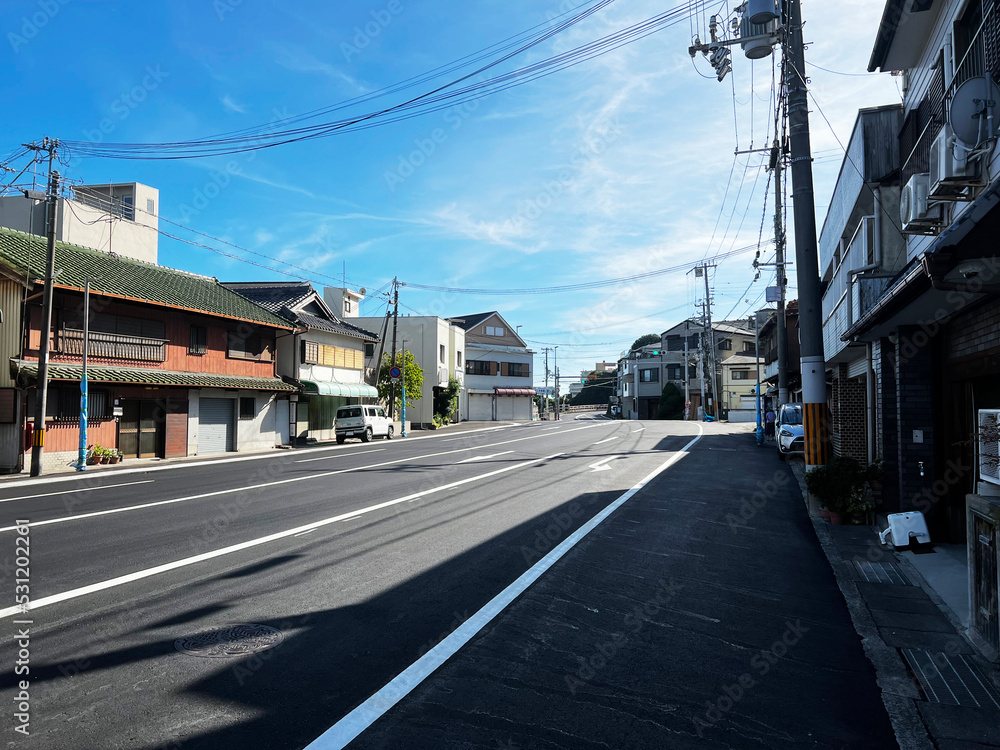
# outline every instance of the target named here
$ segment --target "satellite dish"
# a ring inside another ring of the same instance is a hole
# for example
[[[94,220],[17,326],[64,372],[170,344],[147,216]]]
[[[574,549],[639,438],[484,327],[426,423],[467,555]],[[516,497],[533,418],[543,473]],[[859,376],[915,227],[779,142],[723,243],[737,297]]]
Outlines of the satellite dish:
[[[360,287],[358,291],[360,295],[364,296],[365,295],[367,290],[366,289],[365,287]]]
[[[955,136],[968,148],[975,148],[983,140],[995,137],[1000,129],[1000,88],[988,75],[968,79],[956,89],[952,99],[949,116],[949,123]],[[992,120],[986,119],[992,115]]]

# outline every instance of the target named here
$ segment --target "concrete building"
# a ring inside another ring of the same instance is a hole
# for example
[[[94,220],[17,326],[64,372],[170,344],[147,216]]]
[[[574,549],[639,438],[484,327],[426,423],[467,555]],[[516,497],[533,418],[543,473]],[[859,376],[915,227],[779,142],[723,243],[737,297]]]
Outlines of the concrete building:
[[[412,423],[414,427],[426,427],[434,422],[434,396],[449,386],[450,378],[456,378],[460,384],[464,383],[465,348],[465,330],[459,324],[434,316],[400,316],[397,321],[396,339],[398,352],[404,348],[413,354],[415,360],[423,372],[423,385],[419,399],[407,408],[407,421]],[[372,332],[381,332],[385,317],[350,317],[351,324]],[[392,337],[392,321],[390,319],[383,348],[386,355],[391,351]],[[459,414],[454,414],[453,419],[460,419]]]
[[[60,198],[57,202],[56,240],[156,264],[158,255],[158,190],[139,183],[119,183],[115,184],[74,186],[71,198]],[[46,233],[46,212],[44,200],[29,199],[23,196],[0,197],[0,226],[44,237]]]
[[[467,354],[465,366],[465,390],[461,397],[461,418],[474,421],[487,420],[532,420],[532,397],[537,393],[533,386],[533,352],[497,311],[491,311],[449,319],[464,329]]]

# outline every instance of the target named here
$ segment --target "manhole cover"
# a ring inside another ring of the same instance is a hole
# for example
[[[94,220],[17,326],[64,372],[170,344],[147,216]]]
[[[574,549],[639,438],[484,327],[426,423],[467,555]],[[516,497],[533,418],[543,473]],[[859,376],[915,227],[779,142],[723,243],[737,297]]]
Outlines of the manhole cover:
[[[280,644],[283,639],[282,633],[273,627],[257,624],[240,624],[220,629],[208,631],[176,640],[175,647],[179,652],[201,657],[216,658],[239,657],[272,648]]]

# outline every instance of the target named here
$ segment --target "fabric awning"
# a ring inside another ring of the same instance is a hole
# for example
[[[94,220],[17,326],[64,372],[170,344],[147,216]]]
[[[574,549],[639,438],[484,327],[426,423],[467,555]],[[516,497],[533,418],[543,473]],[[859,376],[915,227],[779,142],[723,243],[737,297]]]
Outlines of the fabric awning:
[[[128,367],[88,366],[88,383],[116,383],[124,385],[163,386],[176,386],[198,388],[219,388],[239,390],[296,391],[296,387],[277,378],[247,377],[205,373],[169,371],[152,368],[129,368]],[[54,381],[80,381],[82,377],[82,365],[49,362],[48,377]],[[37,379],[38,361],[11,359],[11,371],[14,376],[19,375],[31,380]]]
[[[377,388],[367,384],[348,384],[335,382],[313,381],[301,381],[302,392],[307,395],[378,398]]]
[[[536,395],[536,391],[534,389],[524,388],[504,388],[498,387],[494,389],[496,395],[514,396],[532,396]]]

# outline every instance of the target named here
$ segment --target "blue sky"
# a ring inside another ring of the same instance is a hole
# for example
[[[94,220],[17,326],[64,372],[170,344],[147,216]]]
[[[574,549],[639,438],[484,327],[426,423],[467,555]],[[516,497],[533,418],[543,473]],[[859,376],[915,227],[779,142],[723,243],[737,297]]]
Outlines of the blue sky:
[[[160,189],[160,216],[267,256],[310,269],[308,274],[162,224],[160,228],[313,279],[317,287],[346,272],[349,286],[378,289],[395,276],[412,283],[493,289],[559,285],[629,275],[690,262],[758,242],[767,176],[756,156],[734,158],[733,151],[768,144],[772,60],[748,61],[736,47],[731,77],[719,84],[700,55],[694,68],[687,52],[691,36],[723,3],[635,44],[555,75],[470,104],[386,126],[237,156],[185,161],[71,160],[64,174],[82,183],[138,181]],[[0,157],[46,135],[68,140],[137,142],[183,140],[259,125],[361,95],[462,57],[564,12],[573,2],[359,0],[337,3],[254,0],[173,0],[138,4],[95,0],[7,0],[0,11],[1,90],[9,113],[0,123]],[[451,316],[496,309],[537,349],[558,344],[561,371],[568,374],[614,358],[639,334],[664,330],[694,312],[696,289],[692,276],[681,272],[631,284],[569,294],[488,296],[401,290],[404,311]],[[864,74],[883,4],[869,0],[804,4],[809,62],[843,73]],[[814,97],[845,144],[858,108],[900,101],[896,80],[889,76],[844,76],[809,67]],[[620,0],[519,60],[534,62],[681,4],[676,1]],[[161,236],[160,263],[229,280],[285,279],[289,277]],[[752,252],[724,260],[715,274],[714,317],[746,315],[762,293],[768,274],[750,288]],[[815,107],[811,118],[816,166],[817,216],[821,226],[843,152]],[[385,303],[372,297],[362,313],[381,315]],[[763,239],[772,237],[770,214],[763,220]]]

